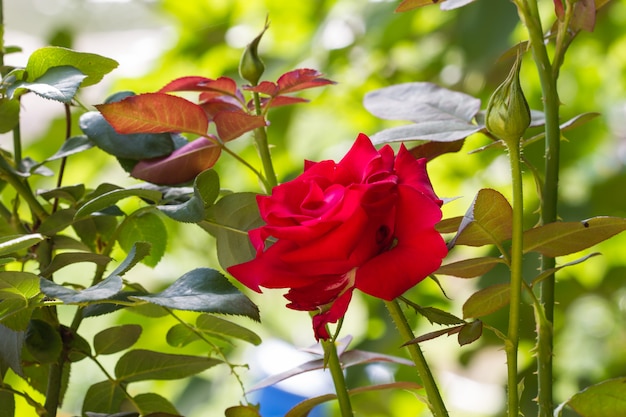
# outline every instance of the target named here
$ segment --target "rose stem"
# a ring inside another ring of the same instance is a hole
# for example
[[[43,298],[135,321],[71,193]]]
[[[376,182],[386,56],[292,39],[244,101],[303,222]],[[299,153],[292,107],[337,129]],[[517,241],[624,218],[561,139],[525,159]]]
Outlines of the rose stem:
[[[517,384],[518,377],[517,373],[518,361],[519,328],[522,284],[523,236],[523,191],[520,146],[520,140],[513,140],[506,143],[509,153],[512,178],[513,208],[513,219],[510,268],[511,272],[508,334],[505,346],[507,361],[508,417],[517,417],[519,413],[519,402]]]
[[[560,129],[559,122],[559,101],[556,83],[558,72],[551,66],[544,40],[544,36],[536,0],[515,0],[520,16],[528,30],[533,57],[538,73],[542,90],[545,119],[545,178],[541,198],[541,225],[557,221],[558,182],[559,178]],[[546,329],[539,328],[537,341],[538,391],[539,416],[544,417],[552,416],[553,408],[552,386],[553,382],[552,366],[553,334],[551,330],[554,316],[555,290],[555,278],[553,274],[541,282],[541,289],[540,300],[543,306],[546,320],[537,324],[550,327]],[[554,268],[555,264],[554,258],[542,256],[541,265],[541,270],[545,271]],[[559,30],[568,30],[560,27]]]
[[[325,357],[327,358],[327,365],[330,370],[340,408],[342,417],[351,417],[354,415],[351,404],[343,372],[337,351],[335,342],[332,340],[322,340],[321,343],[325,353]]]
[[[415,365],[424,387],[429,401],[429,405],[434,417],[447,417],[448,414],[438,388],[428,365],[418,344],[411,344],[406,346]],[[384,302],[402,338],[406,342],[414,339],[415,337],[411,328],[397,301],[393,300]]]
[[[271,189],[278,184],[277,177],[273,165],[266,130],[265,126],[254,129],[254,136],[257,149],[263,165],[265,177],[270,188],[267,192],[271,192]],[[262,111],[259,94],[254,91],[253,96],[255,107],[256,115],[262,115]]]

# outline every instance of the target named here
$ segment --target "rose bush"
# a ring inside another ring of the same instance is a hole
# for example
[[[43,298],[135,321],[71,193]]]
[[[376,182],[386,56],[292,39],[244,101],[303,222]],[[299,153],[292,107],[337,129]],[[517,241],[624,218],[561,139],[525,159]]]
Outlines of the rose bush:
[[[258,253],[254,260],[228,268],[229,273],[249,288],[261,293],[261,288],[289,288],[285,296],[290,301],[288,308],[305,311],[320,311],[312,318],[316,339],[329,339],[327,324],[337,322],[346,312],[354,289],[384,300],[392,300],[418,283],[439,267],[447,252],[446,245],[434,226],[441,218],[442,201],[435,194],[426,171],[426,159],[415,159],[403,145],[396,156],[388,145],[377,151],[366,135],[360,134],[351,149],[339,163],[329,160],[316,163],[307,161],[302,176],[273,188],[271,196],[257,196],[261,216],[267,224],[250,232],[249,236]]]

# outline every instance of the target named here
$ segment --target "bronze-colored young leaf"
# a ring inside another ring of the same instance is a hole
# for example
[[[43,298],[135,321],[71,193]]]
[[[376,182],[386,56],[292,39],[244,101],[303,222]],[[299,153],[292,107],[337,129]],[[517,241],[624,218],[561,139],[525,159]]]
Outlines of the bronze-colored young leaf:
[[[403,0],[397,7],[394,12],[405,12],[413,10],[420,7],[436,4],[440,1],[438,0]]]
[[[485,274],[498,264],[505,263],[502,258],[486,257],[476,258],[468,259],[443,265],[434,273],[436,274],[449,275],[462,278],[472,278],[481,276]]]
[[[128,97],[120,101],[95,106],[119,134],[146,133],[184,132],[197,134],[201,136],[206,134],[209,122],[204,110],[198,105],[180,97],[162,93],[147,93]]]
[[[616,217],[596,217],[579,222],[557,222],[551,223],[528,230],[524,233],[524,252],[538,252],[545,256],[554,257],[562,256],[581,251],[608,239],[613,236],[626,230],[626,218]]]
[[[439,156],[448,153],[454,153],[458,152],[462,149],[465,139],[453,140],[455,141],[438,142],[434,141],[421,144],[410,149],[409,152],[416,158],[426,158],[430,161]]]
[[[496,284],[480,290],[471,295],[464,304],[462,309],[464,318],[479,318],[490,314],[509,304],[510,298],[510,284]]]
[[[461,223],[457,234],[450,245],[482,246],[492,244],[499,244],[504,241],[510,239],[512,231],[512,207],[502,194],[492,189],[481,189],[478,193],[473,202],[467,211]]]

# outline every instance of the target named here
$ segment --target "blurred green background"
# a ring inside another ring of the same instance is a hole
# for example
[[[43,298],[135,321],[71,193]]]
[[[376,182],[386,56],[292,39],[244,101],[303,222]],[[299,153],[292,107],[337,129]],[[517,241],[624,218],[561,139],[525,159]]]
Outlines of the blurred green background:
[[[283,182],[301,172],[303,160],[340,159],[359,132],[370,134],[399,123],[379,120],[365,111],[361,100],[368,91],[397,83],[425,80],[482,98],[484,108],[489,95],[504,78],[511,63],[498,57],[525,36],[512,3],[500,0],[480,0],[462,9],[445,12],[434,6],[403,14],[393,13],[398,1],[370,0],[133,0],[5,0],[6,44],[23,46],[24,54],[6,56],[8,64],[25,65],[28,54],[41,45],[54,44],[108,56],[121,64],[101,85],[84,90],[83,103],[98,104],[114,91],[152,92],[174,78],[187,75],[228,76],[239,80],[236,67],[243,48],[262,28],[267,15],[272,23],[259,48],[267,68],[263,79],[272,80],[293,68],[315,68],[339,84],[303,93],[312,103],[276,109],[270,115],[269,135],[278,174]],[[563,122],[583,112],[600,112],[602,116],[566,134],[563,142],[560,217],[571,222],[599,215],[626,216],[626,2],[614,0],[600,11],[594,33],[581,33],[566,57],[559,84]],[[558,273],[555,351],[556,399],[559,403],[584,387],[607,378],[626,375],[626,239],[625,234],[595,247],[604,255]],[[484,417],[502,415],[504,403],[505,357],[497,338],[487,330],[479,342],[460,348],[453,337],[424,342],[423,349],[440,383],[452,417]],[[444,206],[445,218],[463,214],[480,188],[491,187],[509,196],[508,159],[502,150],[469,153],[490,141],[479,134],[469,138],[461,152],[437,157],[428,168],[439,196],[458,199]],[[309,315],[288,310],[278,290],[249,295],[261,308],[263,326],[241,320],[268,341],[262,348],[233,347],[232,355],[251,369],[243,374],[247,388],[267,372],[275,372],[288,362],[273,338],[298,348],[314,344]],[[226,367],[213,369],[187,381],[133,386],[137,390],[154,390],[164,394],[188,417],[222,415],[225,408],[241,401],[241,391]],[[217,267],[213,239],[197,227],[167,222],[170,237],[166,255],[156,269],[141,268],[132,276],[153,291],[159,289],[195,266]],[[357,294],[346,318],[343,333],[354,335],[353,347],[403,356],[399,340],[381,301]],[[24,153],[39,161],[55,153],[63,139],[62,106],[29,96],[23,99],[23,137],[29,143]],[[406,295],[420,305],[441,307],[461,316],[461,304],[478,288],[508,279],[505,269],[497,269],[476,281],[440,276],[447,300],[433,282],[423,282]],[[133,184],[113,158],[95,148],[69,161],[65,184],[111,182],[121,185]],[[429,415],[413,392],[386,391],[355,397],[356,415],[372,417]],[[534,336],[532,310],[527,306],[523,320],[522,371],[526,376],[523,398],[527,415],[534,415],[535,384],[532,351]],[[415,377],[410,369],[374,365],[350,369],[347,376],[352,387],[396,379],[410,380]],[[143,346],[173,351],[165,342],[166,323],[120,313],[94,326],[93,333],[113,323],[144,321]],[[259,191],[258,184],[227,155],[215,165],[225,189]],[[96,368],[72,374],[74,386],[63,407],[69,413],[79,413],[84,388],[101,378]],[[541,109],[541,94],[533,63],[527,56],[522,67],[522,84],[532,109]],[[531,174],[526,172],[527,225],[536,224],[538,201]],[[543,144],[537,143],[524,150],[526,159],[542,167]],[[233,142],[233,148],[255,161],[250,136]],[[486,316],[485,322],[502,330],[506,327],[506,311]],[[450,260],[489,252],[488,247],[471,251],[459,247],[450,254]],[[438,329],[422,318],[413,317],[417,334]],[[548,23],[553,21],[552,1],[543,0],[539,3]],[[526,276],[536,275],[537,259],[526,258]],[[10,137],[1,136],[0,147],[11,149]],[[37,188],[51,188],[53,179],[42,179]],[[558,259],[563,264],[582,255]]]

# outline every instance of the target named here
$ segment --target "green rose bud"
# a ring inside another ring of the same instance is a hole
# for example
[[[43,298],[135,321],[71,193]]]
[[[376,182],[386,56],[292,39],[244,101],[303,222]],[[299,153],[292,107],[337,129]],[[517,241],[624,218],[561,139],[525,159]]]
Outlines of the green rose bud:
[[[257,85],[265,69],[265,65],[258,55],[258,46],[263,35],[269,26],[269,22],[267,20],[265,26],[261,32],[251,43],[247,45],[241,58],[239,65],[239,73],[241,77],[249,82],[253,85]]]
[[[486,119],[486,127],[488,131],[496,137],[505,141],[505,142],[518,141],[530,124],[531,119],[529,107],[522,90],[519,79],[519,73],[521,65],[521,58],[518,56],[509,74],[505,80],[495,91],[490,98],[487,106]]]

